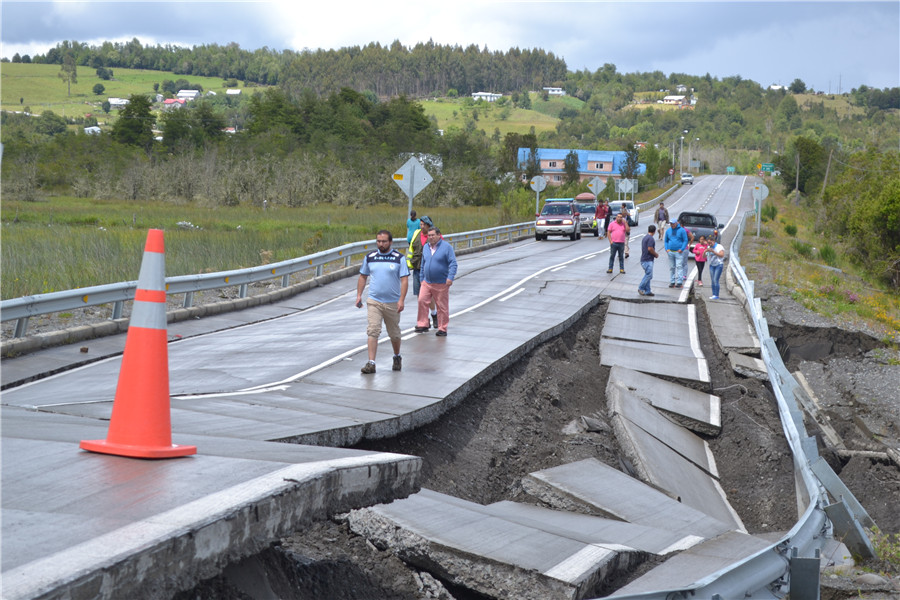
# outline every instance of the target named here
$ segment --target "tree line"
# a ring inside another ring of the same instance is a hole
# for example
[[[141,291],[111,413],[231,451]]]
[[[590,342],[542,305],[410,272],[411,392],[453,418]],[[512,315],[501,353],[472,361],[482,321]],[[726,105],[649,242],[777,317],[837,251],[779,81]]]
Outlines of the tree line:
[[[74,65],[92,68],[127,68],[169,71],[179,75],[231,78],[266,85],[281,85],[291,90],[310,89],[322,96],[348,88],[361,92],[370,91],[382,98],[403,95],[411,97],[442,96],[451,88],[465,95],[479,91],[522,91],[562,85],[567,75],[566,61],[545,50],[512,48],[507,51],[492,51],[485,47],[435,44],[431,41],[406,48],[398,40],[387,46],[377,42],[335,50],[279,51],[265,48],[247,52],[234,43],[225,45],[209,44],[188,48],[170,45],[145,46],[136,38],[128,42],[105,42],[98,46],[75,41],[63,41],[43,55],[13,57],[14,62],[61,64],[70,59]]]

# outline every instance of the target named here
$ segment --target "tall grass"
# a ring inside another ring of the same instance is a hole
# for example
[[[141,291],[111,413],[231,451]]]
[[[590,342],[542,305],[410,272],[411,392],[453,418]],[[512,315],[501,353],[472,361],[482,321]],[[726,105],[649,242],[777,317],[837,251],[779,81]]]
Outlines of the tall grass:
[[[184,275],[244,268],[286,260],[353,242],[373,239],[379,229],[389,229],[395,239],[406,240],[406,206],[380,206],[351,209],[324,205],[300,208],[279,207],[265,211],[250,207],[222,207],[213,209],[165,204],[133,204],[125,202],[108,202],[71,198],[56,198],[42,203],[4,202],[0,208],[2,231],[0,285],[3,299],[137,279],[147,228],[165,229],[166,276]],[[446,208],[417,208],[420,216],[426,214],[446,233],[483,229],[514,221],[502,218],[499,209],[480,207]]]

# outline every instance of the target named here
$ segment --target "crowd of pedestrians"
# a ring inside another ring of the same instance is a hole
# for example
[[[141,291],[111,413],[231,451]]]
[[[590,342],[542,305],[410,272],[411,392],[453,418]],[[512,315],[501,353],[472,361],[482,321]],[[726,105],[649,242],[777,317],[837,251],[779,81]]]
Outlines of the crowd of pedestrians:
[[[376,237],[376,250],[367,254],[360,269],[357,287],[356,307],[361,308],[364,289],[369,285],[369,292],[365,304],[367,308],[367,340],[368,360],[361,370],[365,374],[376,373],[377,342],[383,326],[387,331],[393,350],[392,369],[399,372],[402,368],[400,318],[408,288],[409,275],[413,276],[413,293],[417,300],[416,333],[424,333],[434,328],[438,337],[447,337],[449,322],[449,292],[457,273],[458,266],[453,245],[443,240],[441,233],[428,216],[417,217],[416,211],[411,211],[407,223],[407,250],[405,256],[392,248],[392,234],[387,230],[380,230]],[[682,288],[685,282],[689,256],[692,252],[698,273],[697,284],[702,288],[704,268],[708,263],[712,300],[719,299],[720,279],[724,266],[725,249],[715,238],[700,237],[691,249],[692,235],[680,220],[671,220],[664,203],[660,202],[654,213],[656,224],[650,224],[641,240],[640,266],[645,271],[637,289],[640,296],[655,297],[651,289],[654,261],[660,256],[656,249],[656,240],[662,240],[669,267],[669,288]],[[629,257],[628,248],[630,233],[627,210],[624,205],[618,214],[612,216],[605,200],[599,203],[595,215],[601,238],[606,237],[611,244],[607,272],[612,275],[617,257],[620,274],[625,274],[625,259]]]

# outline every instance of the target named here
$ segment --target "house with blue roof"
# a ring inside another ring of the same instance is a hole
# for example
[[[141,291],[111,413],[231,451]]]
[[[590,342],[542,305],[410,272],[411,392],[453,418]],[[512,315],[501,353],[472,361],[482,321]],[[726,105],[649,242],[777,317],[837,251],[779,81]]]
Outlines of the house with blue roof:
[[[579,181],[587,182],[597,176],[605,183],[611,178],[622,178],[621,169],[625,163],[627,153],[623,151],[574,150],[578,158]],[[541,175],[547,180],[548,185],[562,185],[565,180],[565,158],[573,149],[536,148],[536,153]],[[519,148],[517,157],[519,166],[522,170],[527,163],[531,152],[529,148]],[[640,162],[638,171],[641,176],[646,173],[646,165]]]

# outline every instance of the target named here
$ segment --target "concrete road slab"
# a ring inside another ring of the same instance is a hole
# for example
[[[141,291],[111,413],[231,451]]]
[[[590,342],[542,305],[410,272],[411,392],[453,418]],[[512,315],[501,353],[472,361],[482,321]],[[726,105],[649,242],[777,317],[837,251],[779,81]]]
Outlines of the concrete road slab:
[[[604,324],[602,334],[604,338],[681,346],[689,346],[692,333],[688,323],[684,321],[663,322],[636,317],[608,314]]]
[[[617,439],[641,480],[673,495],[685,504],[709,515],[739,531],[745,531],[742,521],[728,501],[725,493],[718,481],[711,473],[716,471],[715,462],[705,442],[678,425],[667,421],[651,407],[640,400],[621,392],[621,388],[614,388],[609,412],[615,415],[612,420]]]
[[[430,490],[393,503],[351,512],[350,527],[356,533],[387,546],[420,566],[437,564],[451,581],[466,582],[467,587],[493,597],[540,598],[579,598],[593,586],[618,572],[621,566],[638,559],[630,549],[582,542],[486,514],[481,507]]]
[[[694,307],[668,302],[663,303],[627,302],[620,300],[612,300],[608,307],[608,314],[613,314],[647,319],[655,321],[674,322],[686,322],[690,317],[690,312]]]
[[[627,420],[661,442],[711,476],[718,479],[718,472],[714,458],[707,442],[695,434],[668,418],[626,387],[608,383],[606,391],[609,418],[619,417]]]
[[[499,518],[592,544],[615,544],[658,555],[664,555],[690,547],[703,540],[699,537],[691,535],[684,536],[666,530],[638,525],[617,520],[546,508],[538,506],[507,501],[487,505],[484,510]]]
[[[319,448],[229,440],[199,438],[197,455],[169,460],[143,460],[85,452],[78,448],[79,439],[103,439],[106,429],[93,420],[4,407],[2,449],[4,535],[2,539],[3,596],[8,599],[33,598],[48,590],[99,589],[101,582],[120,597],[140,597],[148,587],[168,595],[193,586],[202,572],[215,572],[221,563],[252,554],[279,537],[343,504],[345,510],[364,503],[381,502],[415,491],[420,459],[408,456]],[[184,566],[178,570],[145,568],[155,559]]]
[[[651,405],[669,415],[683,425],[695,431],[709,435],[717,435],[721,430],[721,402],[718,396],[705,393],[628,368],[620,366],[612,366],[607,384],[624,386]]]
[[[528,474],[522,481],[525,491],[553,508],[613,518],[644,526],[667,530],[683,535],[693,535],[708,539],[733,529],[730,525],[716,519],[701,511],[684,504],[648,485],[594,459],[587,459]]]
[[[734,299],[709,300],[707,296],[702,296],[704,300],[704,305],[708,314],[711,327],[715,339],[721,351],[726,353],[735,352],[758,357],[760,353],[760,343],[755,331],[742,305]]]
[[[600,353],[601,365],[610,367],[620,366],[644,372],[652,375],[667,376],[706,383],[710,381],[708,366],[706,359],[683,356],[684,352],[674,353],[678,351],[677,347],[656,344],[644,346],[603,339],[600,345]]]
[[[629,596],[661,590],[682,589],[689,589],[697,586],[711,575],[733,563],[750,557],[765,551],[771,547],[772,543],[744,533],[732,531],[698,545],[669,559],[643,576],[621,588],[607,598],[611,599],[622,596]]]

